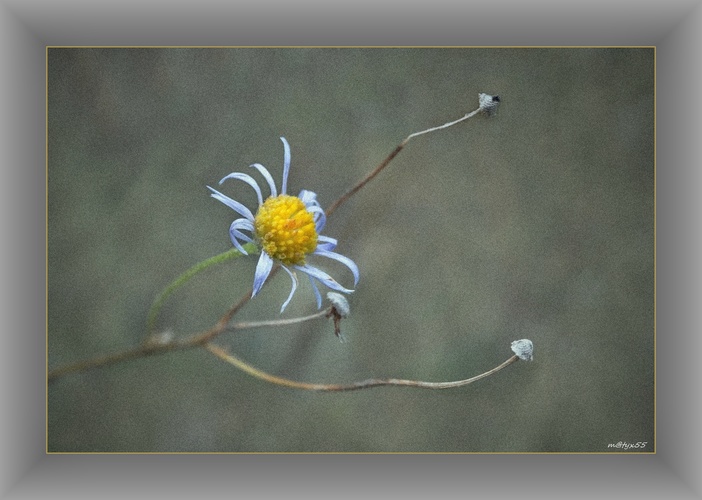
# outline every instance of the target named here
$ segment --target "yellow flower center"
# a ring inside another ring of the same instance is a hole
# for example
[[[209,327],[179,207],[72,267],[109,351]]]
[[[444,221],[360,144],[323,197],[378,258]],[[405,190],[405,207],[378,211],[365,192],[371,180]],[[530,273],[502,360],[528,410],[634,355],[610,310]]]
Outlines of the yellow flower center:
[[[304,204],[299,198],[283,194],[276,197],[269,197],[259,208],[254,220],[255,233],[264,251],[272,257],[287,265],[305,264],[305,255],[316,250],[318,237],[312,213],[307,210]]]

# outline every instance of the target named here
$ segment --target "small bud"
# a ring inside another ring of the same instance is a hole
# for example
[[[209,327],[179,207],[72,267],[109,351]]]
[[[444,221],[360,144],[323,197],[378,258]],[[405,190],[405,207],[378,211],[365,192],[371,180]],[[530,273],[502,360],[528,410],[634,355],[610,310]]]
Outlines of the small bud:
[[[482,113],[487,116],[492,116],[495,114],[500,103],[500,98],[496,95],[494,96],[483,93],[479,93],[479,107]]]
[[[338,314],[341,318],[346,318],[350,313],[350,307],[347,299],[344,295],[334,292],[327,292],[327,298],[331,303],[336,310]]]
[[[531,340],[527,339],[522,339],[511,342],[511,347],[512,351],[523,361],[533,361],[533,344]]]

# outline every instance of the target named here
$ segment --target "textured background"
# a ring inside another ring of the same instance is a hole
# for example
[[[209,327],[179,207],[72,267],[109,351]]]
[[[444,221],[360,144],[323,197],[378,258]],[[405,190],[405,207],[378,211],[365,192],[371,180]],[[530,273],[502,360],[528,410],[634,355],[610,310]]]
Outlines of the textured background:
[[[351,298],[352,316],[343,325],[348,342],[340,345],[325,321],[287,329],[261,329],[222,336],[219,342],[259,368],[294,379],[315,382],[345,382],[373,377],[400,377],[435,381],[468,378],[509,358],[511,340],[527,337],[535,341],[535,362],[517,364],[476,384],[444,392],[389,387],[342,394],[307,393],[265,384],[199,351],[175,353],[66,377],[48,386],[48,449],[52,451],[607,451],[607,443],[647,441],[652,450],[654,425],[654,49],[48,49],[48,362],[50,368],[136,345],[143,339],[146,313],[155,295],[184,269],[230,247],[227,231],[234,213],[208,196],[205,186],[256,161],[265,164],[279,180],[282,169],[282,134],[292,147],[291,191],[314,189],[325,207],[377,164],[408,134],[460,117],[477,106],[477,92],[500,94],[503,103],[495,119],[474,118],[455,127],[413,139],[385,171],[333,215],[325,231],[361,267],[362,279]],[[181,337],[208,327],[250,287],[256,259],[242,259],[211,269],[191,282],[167,303],[159,324]],[[274,319],[289,289],[289,279],[281,273],[239,314],[239,319]],[[283,318],[314,311],[311,292],[304,282]],[[251,205],[255,200],[249,187],[233,182],[222,191]],[[345,285],[352,282],[344,266],[317,260]]]

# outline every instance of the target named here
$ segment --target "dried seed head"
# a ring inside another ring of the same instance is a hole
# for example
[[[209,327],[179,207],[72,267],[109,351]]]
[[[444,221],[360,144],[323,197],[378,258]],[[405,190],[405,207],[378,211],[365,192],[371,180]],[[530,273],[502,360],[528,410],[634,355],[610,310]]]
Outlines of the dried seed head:
[[[496,95],[494,96],[483,93],[479,93],[479,107],[482,113],[487,116],[492,116],[495,114],[500,103],[500,97]]]
[[[528,339],[522,339],[511,342],[511,347],[512,351],[523,361],[533,361],[533,343]]]
[[[346,318],[350,314],[350,309],[348,301],[345,296],[334,292],[327,292],[327,299],[331,302],[332,306],[326,316],[328,318],[332,318],[334,323],[334,333],[342,343],[346,341],[345,336],[342,334],[340,325],[342,318]]]
[[[327,292],[327,298],[331,303],[341,318],[346,318],[350,313],[350,307],[347,299],[344,295],[334,292]]]

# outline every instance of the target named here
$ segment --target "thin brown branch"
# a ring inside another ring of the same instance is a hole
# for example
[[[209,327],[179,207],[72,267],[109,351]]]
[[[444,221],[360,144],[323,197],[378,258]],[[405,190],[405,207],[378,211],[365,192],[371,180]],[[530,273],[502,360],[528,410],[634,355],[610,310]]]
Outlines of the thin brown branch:
[[[335,201],[326,209],[326,216],[328,217],[340,206],[363,187],[386,167],[404,147],[407,141],[407,139],[401,143],[372,171],[354,186]]]
[[[119,352],[111,355],[107,355],[84,361],[66,365],[48,372],[48,380],[52,381],[65,375],[78,372],[81,372],[122,362],[149,356],[161,354],[177,350],[195,347],[197,344],[192,344],[177,342],[170,342],[161,344],[145,344],[136,348]]]
[[[412,138],[431,132],[447,128],[474,116],[481,111],[481,107],[454,121],[446,123],[442,125],[417,132],[411,134],[402,141],[379,165],[339,198],[330,205],[326,211],[327,218],[338,208],[376,176],[392,161]]]
[[[204,346],[213,338],[221,333],[247,329],[266,327],[277,327],[300,323],[330,316],[332,308],[327,308],[313,314],[301,317],[273,320],[240,322],[232,324],[224,323],[224,327],[220,329],[221,321],[213,328],[179,341],[169,341],[160,343],[156,340],[147,342],[137,348],[69,365],[50,371],[47,378],[51,381],[68,374],[87,370],[152,355],[163,354],[167,352]],[[232,315],[243,305],[242,300],[228,311]]]

